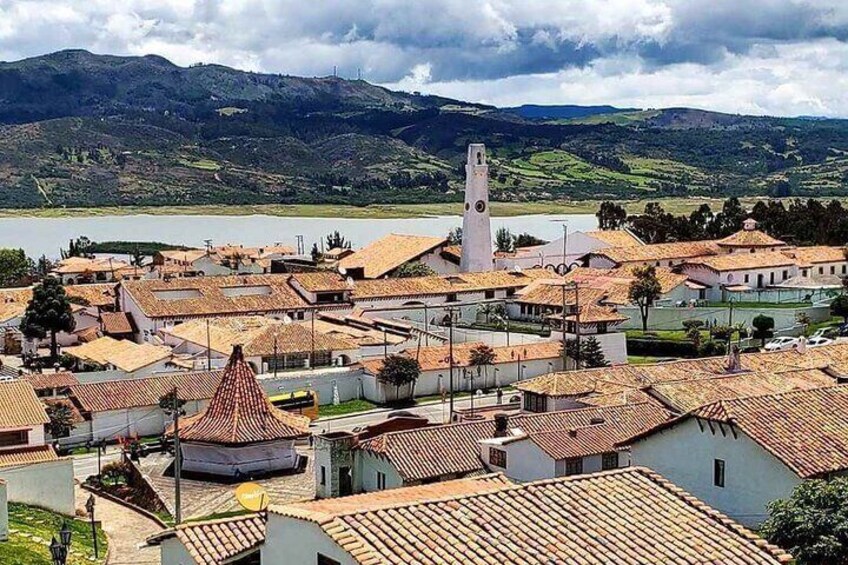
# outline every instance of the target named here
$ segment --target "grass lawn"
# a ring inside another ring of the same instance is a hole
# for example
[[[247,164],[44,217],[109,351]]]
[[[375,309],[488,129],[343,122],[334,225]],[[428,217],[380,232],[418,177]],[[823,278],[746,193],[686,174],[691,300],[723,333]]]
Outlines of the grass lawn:
[[[10,536],[8,541],[0,543],[0,562],[4,565],[51,565],[52,561],[50,556],[49,545],[53,536],[58,536],[63,520],[67,520],[72,533],[70,553],[66,565],[80,565],[104,562],[107,548],[107,539],[102,530],[98,529],[99,560],[93,560],[93,546],[90,523],[63,517],[55,513],[16,503],[9,503]]]
[[[681,329],[682,330],[649,330],[648,332],[644,332],[641,330],[628,330],[625,332],[628,339],[640,339],[640,338],[676,341],[689,341],[689,339],[686,335],[686,331]],[[705,331],[701,331],[702,338],[705,340],[709,338],[709,332]]]
[[[627,356],[628,364],[635,365],[655,364],[656,363],[669,360],[671,358],[665,357],[641,356],[632,355]]]
[[[331,404],[319,406],[319,418],[324,417],[338,416],[367,411],[375,408],[379,408],[380,406],[367,400],[361,399],[346,401],[336,405]]]
[[[0,217],[91,217],[147,214],[152,215],[209,215],[234,216],[258,214],[284,217],[359,218],[371,219],[388,218],[413,218],[444,215],[449,216],[462,216],[462,202],[449,203],[421,204],[377,204],[359,207],[330,204],[322,205],[305,204],[285,205],[274,204],[256,205],[137,206],[84,208],[55,207],[23,209],[0,209]],[[558,201],[512,202],[492,202],[490,208],[492,216],[501,217],[541,214],[595,214],[600,204],[597,200],[562,200]],[[705,203],[717,211],[721,206],[724,199],[696,198],[650,198],[618,201],[631,213],[641,213],[647,202],[659,202],[667,212],[675,214],[689,213]],[[755,198],[741,198],[742,206],[751,207],[759,200]],[[837,199],[847,204],[848,199]]]

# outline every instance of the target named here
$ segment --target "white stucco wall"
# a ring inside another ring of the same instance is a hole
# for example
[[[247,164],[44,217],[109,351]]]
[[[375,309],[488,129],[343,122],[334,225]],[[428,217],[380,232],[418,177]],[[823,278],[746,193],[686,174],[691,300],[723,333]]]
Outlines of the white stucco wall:
[[[157,406],[147,406],[127,409],[92,413],[91,434],[89,440],[98,441],[102,439],[111,440],[119,437],[136,436],[155,436],[164,433],[166,425],[166,417],[163,411]],[[187,416],[192,415],[205,408],[209,401],[204,400],[200,401],[190,400],[183,406]],[[78,430],[73,430],[72,435],[79,436]],[[79,437],[82,443],[86,440]]]
[[[532,481],[555,477],[555,461],[546,454],[534,443],[528,439],[500,445],[495,445],[491,442],[480,442],[480,457],[492,472],[503,472],[511,479],[518,481]],[[490,460],[490,447],[506,450],[507,456],[506,461],[507,467],[503,468],[493,465]]]
[[[182,543],[177,538],[171,538],[162,542],[160,546],[160,554],[163,565],[197,565],[196,561],[192,558]]]
[[[316,565],[318,552],[344,565],[356,565],[356,561],[330,538],[325,533],[318,525],[311,522],[277,515],[273,513],[269,513],[266,529],[266,541],[261,550],[261,563],[272,565]]]
[[[722,434],[717,425],[713,424],[714,434],[704,422],[702,431],[698,425],[693,418],[634,443],[631,447],[632,465],[649,467],[708,504],[747,526],[757,526],[767,515],[766,504],[771,501],[789,496],[801,479],[782,463],[739,430],[736,437],[724,426],[726,435]],[[714,486],[714,459],[725,460],[725,487]]]
[[[17,502],[44,508],[64,514],[73,516],[75,511],[73,473],[73,462],[69,457],[55,461],[29,465],[0,468],[0,478],[7,482],[8,501]]]
[[[355,452],[355,459],[353,483],[355,492],[372,492],[380,489],[377,488],[377,472],[383,472],[386,476],[386,489],[398,488],[403,486],[403,480],[397,471],[386,459],[372,455],[370,453],[359,450]]]

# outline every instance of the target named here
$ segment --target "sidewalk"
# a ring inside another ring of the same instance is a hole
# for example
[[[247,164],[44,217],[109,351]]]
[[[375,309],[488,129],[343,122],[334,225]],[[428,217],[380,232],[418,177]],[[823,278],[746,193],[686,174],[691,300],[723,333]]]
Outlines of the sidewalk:
[[[101,522],[103,529],[109,540],[109,559],[106,565],[161,565],[160,552],[159,547],[139,547],[147,537],[162,530],[159,525],[146,517],[130,509],[100,497],[96,496],[95,519]],[[82,509],[90,493],[76,486],[75,491],[77,507]]]

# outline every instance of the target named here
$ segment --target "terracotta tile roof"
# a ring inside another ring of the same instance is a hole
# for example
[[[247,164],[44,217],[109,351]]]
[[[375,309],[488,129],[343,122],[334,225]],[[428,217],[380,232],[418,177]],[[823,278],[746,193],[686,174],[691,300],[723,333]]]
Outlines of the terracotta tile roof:
[[[688,266],[703,266],[718,272],[787,266],[795,265],[795,260],[780,251],[760,251],[755,253],[733,253],[693,259],[684,263],[684,268]]]
[[[747,230],[743,229],[715,242],[720,246],[725,247],[773,247],[785,245],[785,242],[772,237],[764,232],[754,229]]]
[[[638,245],[646,245],[641,240],[632,233],[626,230],[592,230],[583,233],[593,238],[601,241],[612,247],[626,247]]]
[[[235,346],[220,383],[206,409],[202,412],[185,420],[181,427],[180,438],[187,442],[218,443],[228,445],[241,445],[287,438],[291,439],[308,435],[310,419],[280,410],[273,406],[256,378],[253,371],[245,360],[240,346]]]
[[[291,275],[291,280],[295,282],[307,292],[339,292],[349,290],[346,278],[334,271],[319,271],[307,273],[297,273]]]
[[[181,264],[190,264],[208,255],[205,249],[188,249],[186,250],[164,250],[157,253],[166,261]]]
[[[361,442],[360,449],[373,453],[388,460],[406,482],[418,481],[456,474],[460,475],[485,470],[479,455],[478,441],[494,437],[495,425],[493,419],[485,421],[445,425],[388,433]],[[612,421],[625,418],[631,419],[635,422],[642,421],[656,422],[658,415],[669,414],[653,402],[632,405],[591,408],[535,414],[521,414],[509,417],[509,428],[518,428],[529,434],[541,431],[575,428],[589,425],[594,417]]]
[[[692,412],[692,416],[715,421],[731,423],[780,460],[802,478],[810,478],[848,470],[848,423],[844,416],[848,410],[848,386],[842,385],[833,387],[791,391],[779,394],[724,400],[700,408]]]
[[[0,321],[5,322],[23,316],[28,303],[32,298],[32,288],[12,288],[8,289],[0,289]]]
[[[60,260],[53,272],[63,274],[76,274],[106,272],[112,272],[130,266],[126,262],[115,259],[103,258],[70,257],[66,259]]]
[[[115,283],[103,283],[101,284],[68,285],[64,287],[66,294],[72,302],[77,302],[94,307],[105,307],[114,306],[115,302]]]
[[[14,380],[0,383],[0,428],[19,428],[40,426],[49,422],[44,406],[38,398],[32,385],[24,380]]]
[[[368,329],[357,327],[347,324],[342,321],[334,321],[322,313],[320,318],[316,317],[315,324],[316,332],[332,337],[343,339],[348,342],[352,342],[359,346],[382,345],[386,340],[391,345],[401,344],[409,338],[389,332],[384,333],[381,329]]]
[[[66,371],[58,372],[32,373],[23,375],[21,378],[30,384],[36,390],[42,390],[56,388],[64,388],[79,384],[78,380],[73,373]]]
[[[106,335],[93,341],[76,346],[65,348],[64,353],[84,361],[100,365],[112,365],[125,372],[132,372],[164,360],[170,358],[172,353],[170,347],[158,346],[147,343],[140,344],[127,340],[116,340]]]
[[[704,241],[679,242],[639,245],[641,246],[613,247],[590,253],[593,255],[606,257],[618,264],[624,264],[640,262],[671,261],[677,261],[716,254],[720,252],[718,245],[713,241],[706,240]]]
[[[217,318],[209,319],[208,342],[212,350],[225,354],[231,353],[233,345],[242,345],[244,353],[247,357],[273,355],[275,348],[274,342],[276,336],[276,350],[279,355],[294,353],[311,352],[313,345],[313,338],[309,323],[285,324],[277,320],[260,316]],[[171,335],[178,339],[187,341],[205,348],[207,344],[207,320],[201,319],[186,322],[163,331],[163,333]],[[314,339],[314,351],[340,351],[357,349],[358,345],[351,340],[342,336],[323,333],[316,328]]]
[[[501,473],[483,475],[408,487],[378,491],[343,497],[294,503],[286,505],[286,509],[296,509],[309,513],[320,513],[328,515],[339,515],[355,512],[370,512],[392,507],[402,504],[414,503],[438,498],[469,495],[477,493],[493,492],[514,486],[512,482]],[[273,506],[270,511],[274,512]]]
[[[211,315],[218,316],[240,314],[258,314],[268,312],[282,312],[295,309],[304,309],[309,305],[288,283],[288,275],[236,275],[232,276],[214,276],[160,280],[144,280],[123,282],[123,289],[136,302],[143,313],[150,318],[182,317]]]
[[[547,269],[526,269],[519,273],[511,271],[498,271],[463,273],[437,276],[367,280],[355,281],[352,296],[354,300],[378,298],[441,295],[450,293],[479,292],[487,290],[520,289],[538,279],[552,279],[558,276]]]
[[[432,565],[456,562],[474,565],[572,563],[595,565],[606,563],[721,563],[725,565],[744,565],[788,563],[792,557],[647,469],[639,467],[529,483],[490,492],[403,503],[376,511],[354,511],[339,515],[304,512],[295,508],[276,507],[277,514],[315,523],[357,562],[363,564]]]
[[[808,389],[833,386],[836,379],[819,369],[803,369],[803,370],[774,373],[764,372],[754,372],[725,375],[707,378],[655,384],[648,389],[648,393],[653,395],[666,405],[678,412],[687,412],[707,404],[720,400],[779,393],[801,389]]]
[[[262,515],[252,514],[241,516],[205,521],[185,523],[151,536],[146,542],[150,545],[158,545],[170,538],[177,538],[183,545],[196,565],[220,565],[247,552],[260,546],[265,540],[266,521]]]
[[[517,362],[519,358],[523,361],[528,360],[534,360],[553,359],[561,356],[561,343],[552,341],[534,343],[515,346],[500,346],[491,348],[495,354],[494,365]],[[418,360],[422,371],[448,370],[450,366],[449,357],[450,350],[449,346],[431,346],[406,349],[401,354]],[[473,349],[484,344],[480,342],[459,343],[453,346],[454,367],[470,367],[470,357]],[[382,366],[383,360],[379,358],[360,361],[369,373],[376,375]]]
[[[364,268],[364,274],[366,278],[378,278],[387,274],[405,263],[413,260],[447,243],[447,239],[443,237],[422,236],[398,234],[391,234],[375,241],[351,255],[340,260],[338,265],[346,269]]]
[[[811,246],[809,247],[800,247],[782,250],[782,253],[795,260],[799,267],[809,267],[815,264],[822,263],[838,263],[846,261],[845,248],[840,246]]]
[[[528,434],[528,438],[554,460],[561,460],[574,457],[584,457],[616,451],[616,444],[629,438],[640,432],[660,424],[669,420],[671,416],[669,412],[648,402],[642,410],[620,410],[612,413],[611,417],[599,423],[579,427],[550,430]]]
[[[42,445],[42,446],[0,451],[0,468],[25,466],[35,464],[60,460],[52,446],[48,445]]]
[[[99,412],[151,406],[157,406],[162,397],[177,387],[180,398],[186,400],[207,400],[212,397],[221,380],[222,372],[217,372],[197,371],[134,379],[124,379],[72,385],[70,389],[70,395],[83,412]]]
[[[626,388],[643,389],[651,385],[667,382],[711,378],[728,374],[726,356],[641,365],[626,365],[547,374],[520,382],[515,385],[519,390],[556,397],[563,396],[577,396],[618,392]],[[820,347],[807,349],[803,354],[794,350],[740,354],[742,370],[766,373],[780,373],[819,368],[843,376],[848,376],[848,344],[834,344]]]
[[[124,312],[103,312],[100,317],[103,330],[106,334],[120,335],[131,334],[135,333],[135,327],[130,313]]]

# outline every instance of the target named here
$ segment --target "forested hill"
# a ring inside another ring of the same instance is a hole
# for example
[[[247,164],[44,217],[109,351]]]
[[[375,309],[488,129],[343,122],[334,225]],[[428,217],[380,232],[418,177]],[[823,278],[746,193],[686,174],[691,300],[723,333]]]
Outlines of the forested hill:
[[[209,204],[214,203],[370,203],[460,201],[465,144],[479,140],[490,146],[493,199],[509,201],[573,198],[613,199],[681,195],[848,195],[848,121],[739,116],[685,108],[650,110],[568,106],[504,109],[430,96],[391,91],[365,82],[334,77],[308,78],[244,72],[217,65],[179,67],[160,57],[115,57],[74,50],[0,64],[0,207]]]

